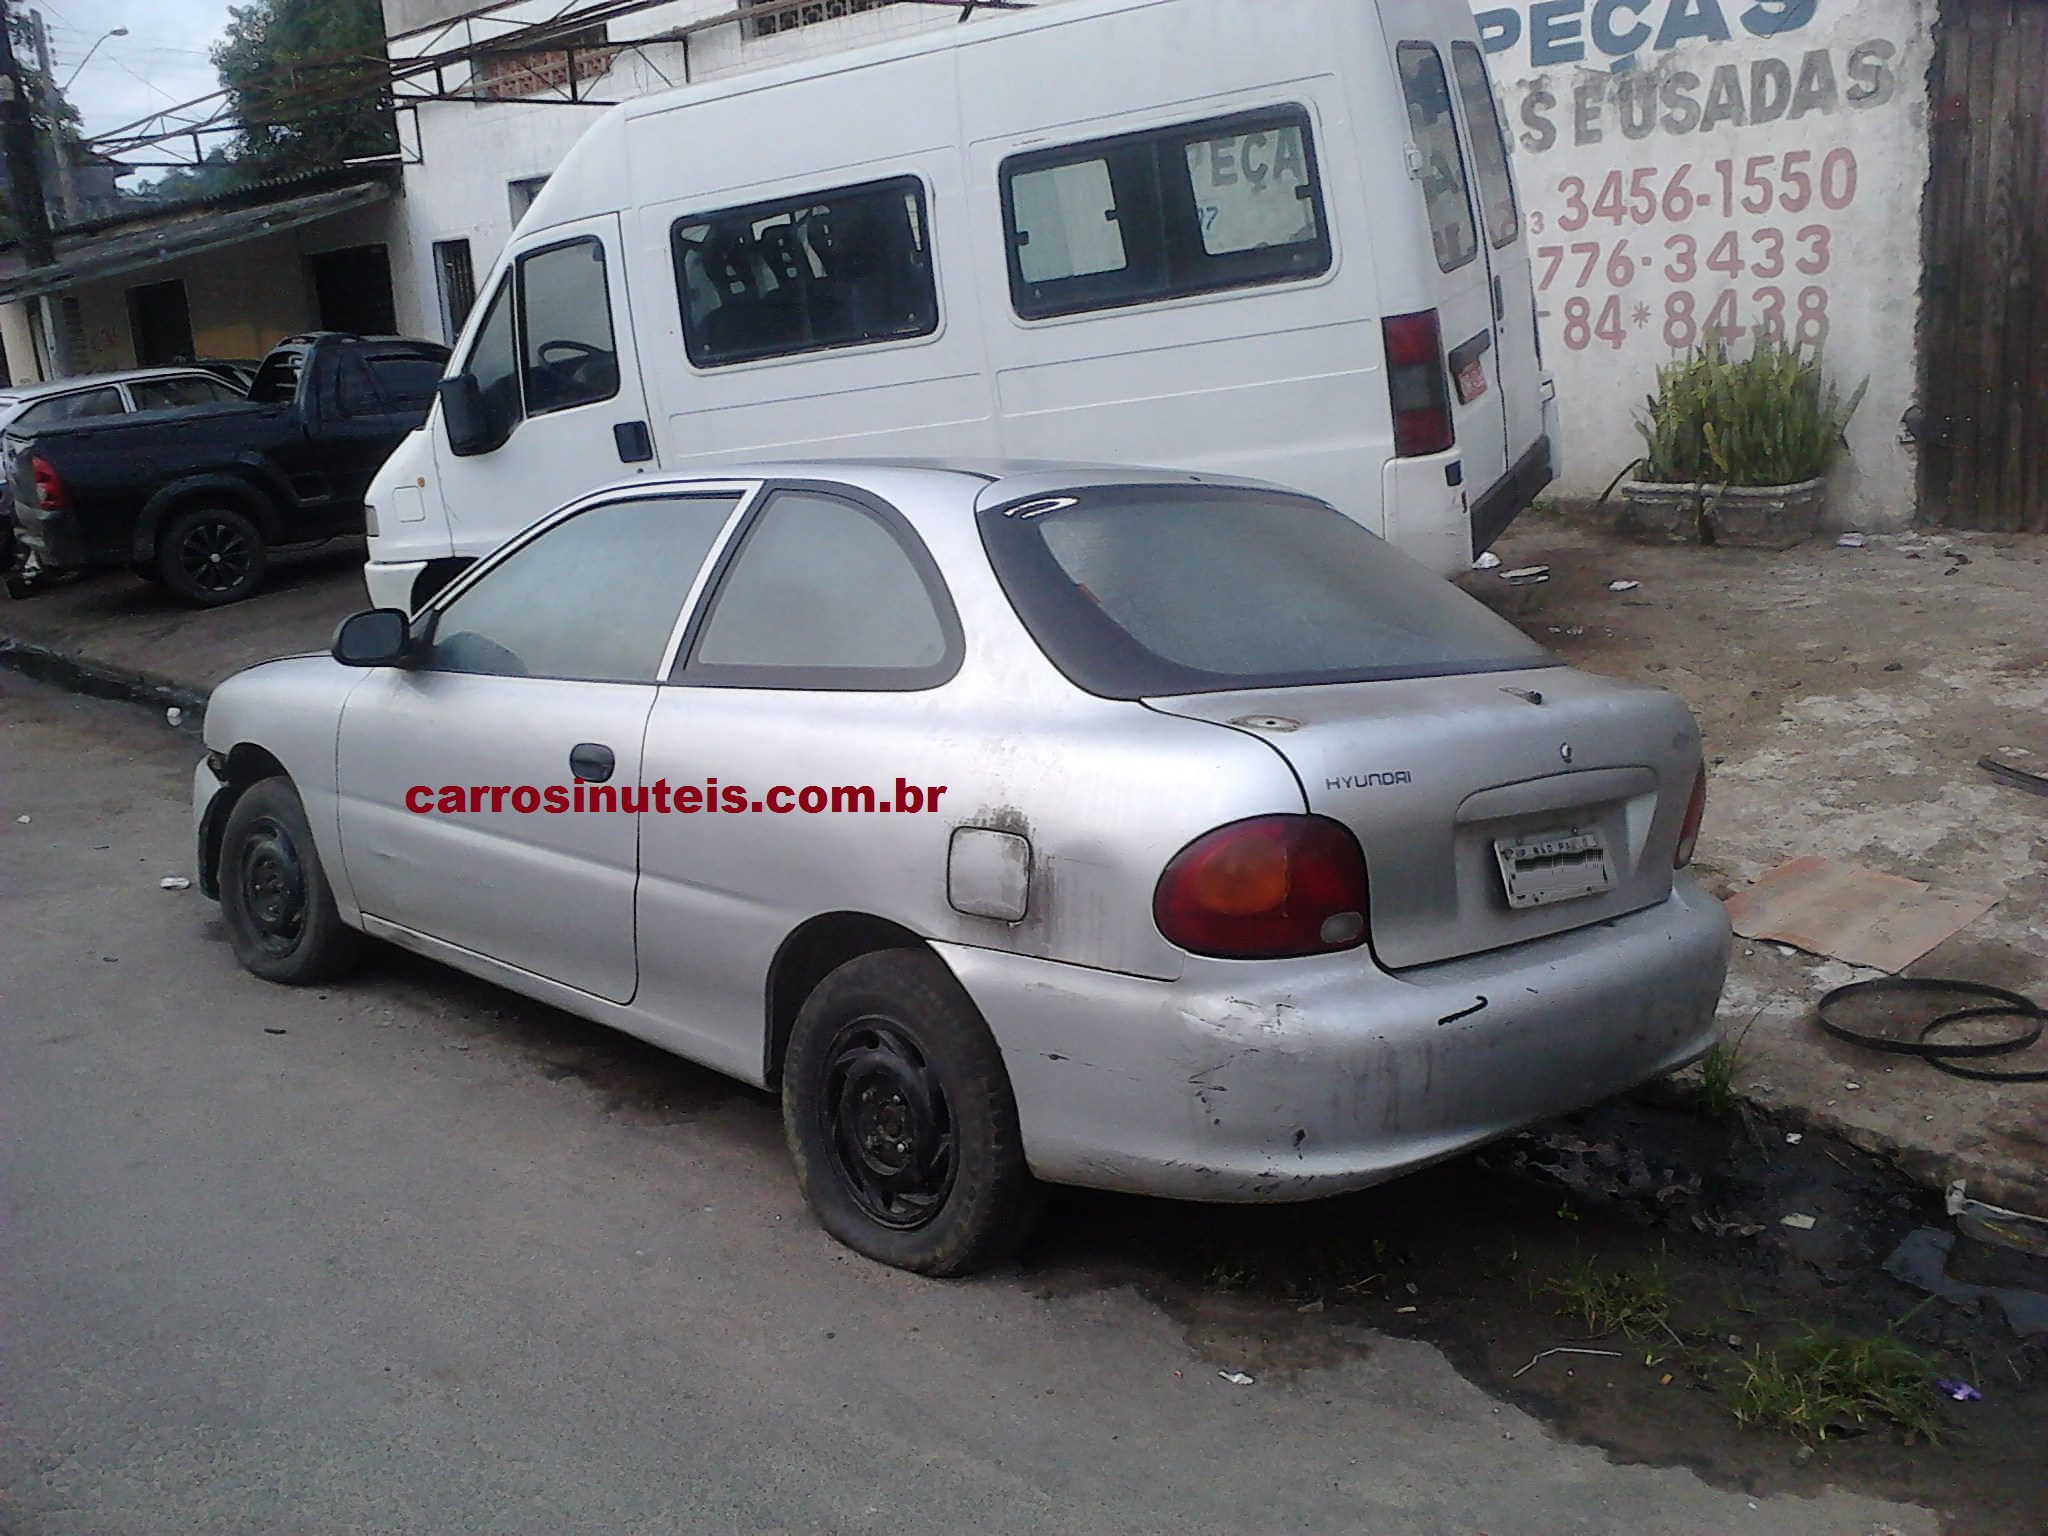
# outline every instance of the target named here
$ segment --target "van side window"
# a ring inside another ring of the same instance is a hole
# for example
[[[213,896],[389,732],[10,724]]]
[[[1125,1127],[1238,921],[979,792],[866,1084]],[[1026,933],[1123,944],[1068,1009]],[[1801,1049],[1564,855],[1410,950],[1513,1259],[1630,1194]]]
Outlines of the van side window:
[[[584,237],[536,251],[519,259],[519,308],[523,390],[526,414],[533,416],[612,398],[619,391],[620,377],[607,283],[604,247],[596,238]]]
[[[924,187],[916,178],[906,177],[677,219],[670,233],[688,357],[700,368],[930,335],[938,327],[938,303]]]
[[[1452,44],[1452,65],[1472,140],[1478,185],[1486,229],[1492,245],[1497,249],[1511,245],[1520,235],[1519,213],[1509,166],[1509,151],[1488,71],[1478,46],[1459,41]]]
[[[1397,63],[1407,108],[1411,136],[1421,159],[1421,180],[1435,255],[1441,270],[1449,272],[1467,265],[1477,254],[1477,240],[1464,160],[1452,111],[1449,88],[1440,54],[1432,44],[1406,41],[1397,47]]]
[[[513,274],[508,273],[500,282],[490,301],[460,372],[474,379],[480,392],[493,441],[502,442],[525,416],[519,383],[512,298]]]
[[[1332,254],[1308,115],[1295,106],[1014,155],[1001,168],[1013,305],[1027,319],[1087,312],[1320,275],[1331,267]]]

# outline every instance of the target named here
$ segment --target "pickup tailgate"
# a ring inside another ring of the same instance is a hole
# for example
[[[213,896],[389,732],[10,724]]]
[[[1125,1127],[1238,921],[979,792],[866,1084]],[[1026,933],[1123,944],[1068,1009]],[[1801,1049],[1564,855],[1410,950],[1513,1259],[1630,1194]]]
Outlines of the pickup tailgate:
[[[1350,826],[1367,857],[1372,951],[1383,965],[1397,969],[1452,959],[1606,920],[1663,901],[1672,888],[1672,858],[1701,761],[1698,729],[1685,705],[1667,692],[1557,668],[1219,693],[1148,700],[1156,710],[1256,733],[1286,758],[1299,780],[1309,809]]]

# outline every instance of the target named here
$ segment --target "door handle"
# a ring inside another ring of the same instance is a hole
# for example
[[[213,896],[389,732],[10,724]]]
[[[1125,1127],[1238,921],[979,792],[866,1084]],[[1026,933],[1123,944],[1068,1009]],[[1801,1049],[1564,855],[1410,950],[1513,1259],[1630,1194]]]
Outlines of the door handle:
[[[637,420],[615,424],[613,431],[617,453],[621,463],[637,463],[651,461],[654,456],[650,430],[646,422]]]
[[[587,742],[576,745],[570,753],[569,762],[572,772],[577,779],[593,783],[607,783],[615,771],[616,760],[612,749],[601,744]]]

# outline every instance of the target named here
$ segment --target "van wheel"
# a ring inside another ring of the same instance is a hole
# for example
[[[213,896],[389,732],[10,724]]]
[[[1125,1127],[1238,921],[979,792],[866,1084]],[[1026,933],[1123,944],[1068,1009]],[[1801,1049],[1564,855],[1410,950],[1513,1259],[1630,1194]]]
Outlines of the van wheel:
[[[299,797],[287,777],[273,776],[248,788],[232,807],[222,837],[217,874],[222,913],[236,957],[254,975],[286,985],[308,985],[336,979],[352,969],[361,954],[362,936],[341,920]]]
[[[807,998],[795,1022],[783,1070],[782,1101],[786,1136],[801,1187],[820,1224],[838,1241],[880,1262],[927,1275],[956,1276],[991,1267],[1012,1256],[1032,1233],[1045,1197],[1026,1165],[1014,1097],[997,1047],[971,1000],[936,955],[899,948],[861,956],[832,971]]]
[[[268,562],[263,534],[251,518],[228,506],[194,507],[171,517],[158,536],[156,567],[164,585],[185,601],[200,606],[216,606],[245,599],[260,584]]]

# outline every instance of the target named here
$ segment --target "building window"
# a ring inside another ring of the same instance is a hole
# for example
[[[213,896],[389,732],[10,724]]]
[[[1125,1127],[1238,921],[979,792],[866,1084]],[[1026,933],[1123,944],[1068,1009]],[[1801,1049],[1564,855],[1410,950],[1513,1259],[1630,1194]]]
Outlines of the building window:
[[[699,368],[923,336],[938,329],[938,305],[923,184],[912,176],[677,219],[671,238],[688,357]]]
[[[475,303],[475,283],[469,242],[466,238],[434,243],[433,253],[444,338],[452,347]]]
[[[901,0],[808,0],[791,6],[787,0],[745,0],[745,8],[751,10],[767,10],[771,7],[778,7],[770,13],[750,18],[746,24],[746,36],[760,38],[885,7]]]
[[[515,227],[529,210],[549,179],[546,174],[531,177],[516,179],[507,183],[508,199],[512,222]]]
[[[1303,108],[1287,107],[1013,156],[1002,167],[1002,194],[1008,227],[1011,288],[1016,312],[1027,319],[1086,312],[1317,276],[1329,270],[1334,256],[1324,213],[1310,122]]]

